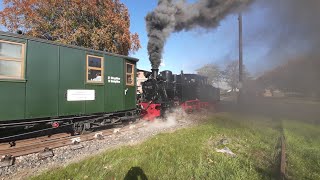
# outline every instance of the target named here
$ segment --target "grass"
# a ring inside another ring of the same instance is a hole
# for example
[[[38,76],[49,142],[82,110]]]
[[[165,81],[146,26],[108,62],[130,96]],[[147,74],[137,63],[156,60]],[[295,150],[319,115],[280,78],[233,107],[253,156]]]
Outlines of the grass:
[[[320,179],[320,125],[314,124],[310,124],[305,122],[297,121],[292,121],[286,120],[283,124],[287,147],[287,174],[290,179]]]
[[[194,127],[179,130],[173,133],[162,133],[138,145],[122,147],[117,149],[107,151],[97,156],[88,158],[80,162],[48,171],[30,179],[60,179],[128,179],[140,175],[140,178],[145,176],[149,179],[277,179],[277,144],[279,135],[278,127],[279,123],[270,120],[270,119],[258,117],[247,117],[221,113],[210,118],[204,124]],[[217,153],[214,148],[222,148],[225,146],[218,143],[222,138],[226,138],[228,141],[227,147],[231,149],[236,155],[236,157],[231,157],[225,154]]]

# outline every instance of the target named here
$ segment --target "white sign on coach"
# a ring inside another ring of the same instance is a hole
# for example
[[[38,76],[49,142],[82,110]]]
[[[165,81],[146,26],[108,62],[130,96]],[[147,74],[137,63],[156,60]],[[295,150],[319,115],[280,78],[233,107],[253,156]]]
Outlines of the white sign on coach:
[[[95,90],[83,90],[69,89],[71,90],[67,90],[67,101],[86,101],[95,100]]]

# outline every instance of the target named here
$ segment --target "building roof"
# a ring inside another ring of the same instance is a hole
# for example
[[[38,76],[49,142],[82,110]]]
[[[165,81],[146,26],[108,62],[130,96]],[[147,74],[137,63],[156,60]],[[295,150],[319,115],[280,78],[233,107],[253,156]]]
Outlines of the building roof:
[[[137,69],[137,72],[152,72],[150,71],[140,69]]]

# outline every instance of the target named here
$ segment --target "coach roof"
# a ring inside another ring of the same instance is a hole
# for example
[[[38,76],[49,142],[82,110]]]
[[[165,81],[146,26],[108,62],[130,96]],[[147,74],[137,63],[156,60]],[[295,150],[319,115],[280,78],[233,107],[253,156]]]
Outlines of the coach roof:
[[[137,62],[139,61],[139,59],[127,56],[116,54],[104,51],[96,50],[73,45],[69,45],[52,41],[39,38],[32,37],[24,35],[17,34],[0,31],[0,36],[5,36],[10,37],[23,39],[27,40],[31,40],[45,43],[57,45],[67,47],[79,49],[88,51],[100,53],[107,54],[107,55],[119,57],[124,58],[128,60],[131,60]]]

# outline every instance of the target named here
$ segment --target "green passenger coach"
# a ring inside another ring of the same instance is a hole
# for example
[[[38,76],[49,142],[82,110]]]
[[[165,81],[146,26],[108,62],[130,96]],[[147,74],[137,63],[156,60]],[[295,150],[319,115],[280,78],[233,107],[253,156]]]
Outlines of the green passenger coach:
[[[11,128],[19,126],[33,126],[44,123],[55,128],[66,122],[82,129],[92,126],[92,122],[100,124],[106,124],[131,119],[136,117],[136,66],[138,59],[80,47],[58,43],[41,39],[33,38],[22,35],[0,32],[0,128]]]

